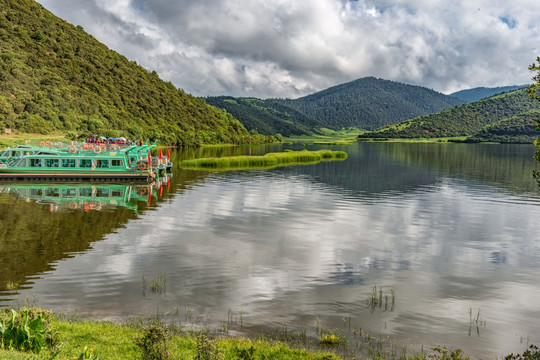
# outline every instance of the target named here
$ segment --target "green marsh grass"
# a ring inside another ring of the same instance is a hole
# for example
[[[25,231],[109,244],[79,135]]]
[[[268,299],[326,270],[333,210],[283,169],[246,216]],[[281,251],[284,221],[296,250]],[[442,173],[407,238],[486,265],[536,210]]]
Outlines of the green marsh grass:
[[[393,289],[390,289],[390,292],[383,292],[383,288],[381,286],[378,290],[376,285],[373,285],[371,289],[371,293],[370,293],[366,302],[372,313],[378,308],[382,308],[384,303],[384,311],[388,311],[393,312],[395,309],[395,293]]]
[[[160,273],[155,276],[149,281],[143,273],[142,278],[142,284],[141,289],[144,297],[149,286],[151,293],[159,295],[164,295],[166,292],[166,273]]]
[[[347,153],[342,151],[321,150],[315,151],[301,150],[303,151],[288,151],[280,153],[269,153],[262,156],[238,156],[215,158],[204,158],[181,161],[181,168],[210,169],[237,169],[260,168],[268,168],[285,165],[302,164],[312,164],[322,161],[339,160],[343,160],[347,158]]]

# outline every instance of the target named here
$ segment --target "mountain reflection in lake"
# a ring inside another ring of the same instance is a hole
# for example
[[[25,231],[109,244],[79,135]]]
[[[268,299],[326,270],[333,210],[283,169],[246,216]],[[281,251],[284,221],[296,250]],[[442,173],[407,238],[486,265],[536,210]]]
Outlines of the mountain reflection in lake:
[[[533,146],[437,144],[358,144],[335,148],[349,152],[348,160],[265,170],[222,172],[183,171],[176,168],[164,196],[140,202],[137,212],[119,206],[106,212],[49,212],[46,205],[0,194],[0,241],[1,289],[7,281],[19,282],[21,290],[0,292],[1,304],[10,306],[35,298],[38,306],[98,317],[152,316],[157,311],[203,314],[203,323],[217,326],[231,312],[242,315],[244,327],[313,329],[317,320],[327,328],[344,330],[344,320],[375,335],[382,334],[396,344],[461,347],[467,355],[493,357],[524,350],[527,341],[540,345],[540,285],[536,279],[540,262],[540,197],[531,172],[534,167]],[[374,284],[386,295],[395,294],[395,307],[370,307],[368,303]],[[162,278],[162,291],[150,291],[149,282]],[[223,154],[248,151],[242,148],[220,149]],[[176,154],[177,159],[204,155],[186,152]],[[268,148],[258,147],[253,152],[263,152]]]

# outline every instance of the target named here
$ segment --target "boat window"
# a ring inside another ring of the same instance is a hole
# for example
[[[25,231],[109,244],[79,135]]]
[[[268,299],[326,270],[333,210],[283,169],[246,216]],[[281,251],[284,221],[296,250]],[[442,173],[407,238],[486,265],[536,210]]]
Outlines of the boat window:
[[[111,160],[111,166],[114,167],[123,167],[123,160],[119,159],[113,159],[115,160]]]
[[[63,159],[61,160],[62,164],[62,167],[73,168],[77,167],[76,166],[76,160],[74,159]]]
[[[59,159],[45,159],[45,167],[59,167]]]
[[[9,155],[9,151],[7,150],[5,151],[3,151],[0,155],[0,156],[4,157],[8,157]]]
[[[96,191],[96,197],[108,197],[109,195],[109,189],[107,188],[97,188]]]
[[[41,197],[42,195],[42,189],[40,188],[31,188],[30,191],[30,196],[35,197]]]
[[[89,159],[80,159],[79,162],[79,167],[82,168],[88,168],[92,167],[92,161]]]
[[[103,160],[99,159],[97,160],[96,161],[96,167],[99,168],[109,168],[109,160]]]
[[[30,167],[41,167],[42,165],[42,159],[38,158],[31,158],[30,161]]]
[[[63,188],[65,189],[61,189],[62,198],[75,198],[76,196],[76,189],[74,188]]]
[[[92,196],[92,188],[82,188],[78,190],[80,191],[79,192],[80,196],[84,197],[88,197]]]
[[[111,190],[111,196],[114,197],[122,197],[124,192],[122,191],[124,190],[118,189],[113,189],[115,190]]]
[[[59,197],[60,195],[59,189],[57,188],[46,188],[45,191],[45,195],[48,197]]]

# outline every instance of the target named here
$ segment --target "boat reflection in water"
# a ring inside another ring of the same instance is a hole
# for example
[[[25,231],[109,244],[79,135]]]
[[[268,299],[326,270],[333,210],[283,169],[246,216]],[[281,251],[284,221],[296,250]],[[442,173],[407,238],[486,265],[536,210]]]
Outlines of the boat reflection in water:
[[[117,207],[126,207],[136,212],[138,202],[145,202],[150,205],[153,197],[158,197],[163,195],[163,189],[171,185],[167,176],[147,185],[135,184],[78,183],[44,183],[36,184],[20,183],[0,184],[0,193],[7,193],[15,196],[20,199],[24,199],[42,204],[49,204],[51,212],[62,211],[94,211],[111,210]]]

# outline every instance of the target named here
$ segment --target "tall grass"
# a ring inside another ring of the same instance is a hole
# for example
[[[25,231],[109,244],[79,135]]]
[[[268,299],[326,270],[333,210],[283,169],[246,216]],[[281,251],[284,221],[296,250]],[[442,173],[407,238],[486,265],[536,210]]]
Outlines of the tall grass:
[[[268,153],[262,156],[238,156],[214,158],[202,158],[182,161],[180,165],[184,168],[204,168],[217,169],[240,168],[265,167],[273,167],[281,165],[305,163],[316,163],[321,161],[338,160],[346,159],[349,155],[345,152],[341,151],[322,150],[314,151],[302,150],[304,151],[291,151],[279,153]]]

